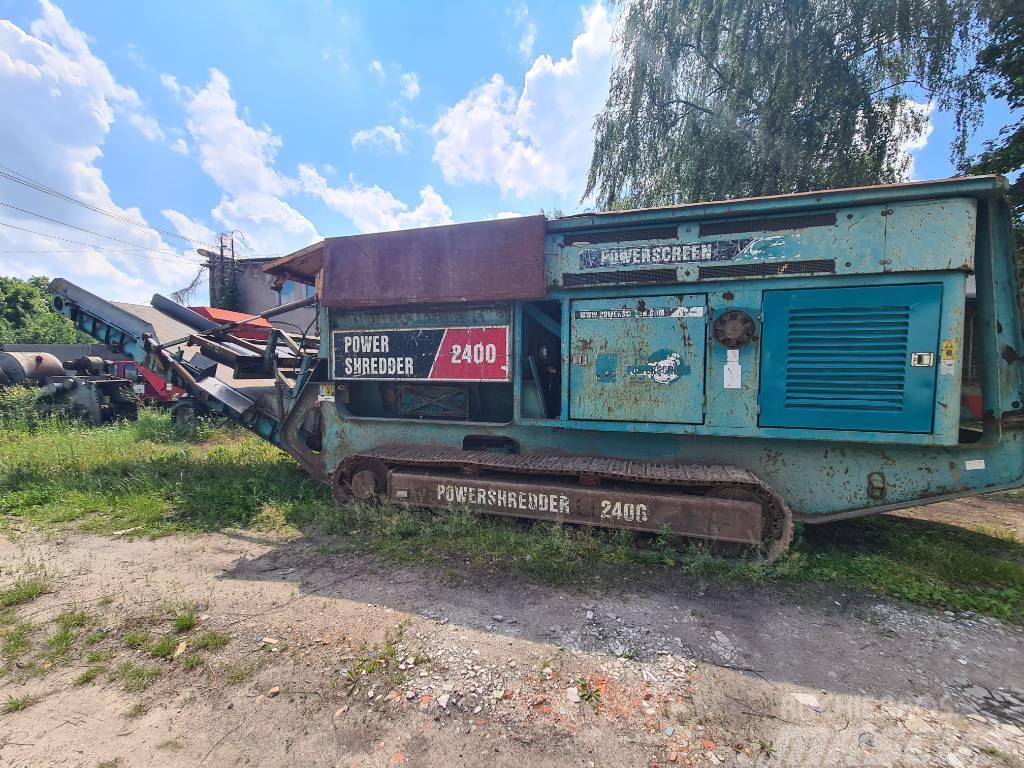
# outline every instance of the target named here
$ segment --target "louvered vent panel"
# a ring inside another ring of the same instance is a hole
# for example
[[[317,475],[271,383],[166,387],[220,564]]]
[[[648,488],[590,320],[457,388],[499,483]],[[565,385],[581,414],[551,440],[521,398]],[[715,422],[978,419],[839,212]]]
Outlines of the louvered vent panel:
[[[761,426],[861,432],[931,432],[935,413],[936,367],[910,365],[913,354],[937,354],[943,287],[935,283],[764,291],[759,400]]]
[[[902,412],[904,405],[906,365],[909,353],[910,306],[883,306],[879,307],[792,309],[789,316],[786,360],[785,407]]]

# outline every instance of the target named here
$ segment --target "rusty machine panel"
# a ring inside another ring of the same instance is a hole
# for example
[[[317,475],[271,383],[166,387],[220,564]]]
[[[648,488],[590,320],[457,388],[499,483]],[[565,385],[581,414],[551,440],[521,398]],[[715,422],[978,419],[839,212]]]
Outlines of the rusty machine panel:
[[[544,255],[545,219],[542,215],[511,219],[334,238],[325,241],[320,291],[321,305],[332,309],[462,303],[489,303],[493,301],[544,297]]]
[[[572,367],[570,373],[570,414],[573,418],[606,421],[636,421],[678,423],[699,423],[703,421],[706,320],[706,296],[697,293],[671,296],[639,296],[616,300],[592,299],[571,302]]]

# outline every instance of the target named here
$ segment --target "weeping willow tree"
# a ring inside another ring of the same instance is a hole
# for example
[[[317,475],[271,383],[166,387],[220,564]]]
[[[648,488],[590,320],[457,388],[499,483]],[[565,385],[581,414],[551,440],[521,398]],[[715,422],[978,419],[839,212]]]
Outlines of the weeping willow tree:
[[[992,81],[990,91],[995,97],[1005,99],[1011,110],[1012,122],[1004,127],[997,137],[987,142],[979,157],[973,159],[968,168],[971,172],[1012,174],[1024,167],[1024,118],[1020,117],[1024,109],[1024,0],[989,0],[984,6],[990,38],[978,56],[978,70]],[[1024,172],[1017,175],[1011,186],[1010,198],[1017,232],[1018,259],[1024,254]]]
[[[984,95],[972,64],[986,29],[978,17],[978,1],[958,0],[634,0],[623,8],[618,30],[619,57],[612,75],[607,105],[596,120],[595,145],[584,198],[593,194],[599,207],[642,206],[896,181],[905,177],[909,159],[903,148],[924,133],[928,119],[928,104],[955,111],[957,136],[952,151],[955,160],[963,157],[966,137],[979,118]]]

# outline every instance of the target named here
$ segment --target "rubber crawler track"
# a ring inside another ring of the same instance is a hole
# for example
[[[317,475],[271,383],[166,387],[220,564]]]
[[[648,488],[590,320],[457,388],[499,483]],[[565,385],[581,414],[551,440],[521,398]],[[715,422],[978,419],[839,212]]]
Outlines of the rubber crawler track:
[[[350,476],[356,468],[369,462],[379,462],[389,468],[455,469],[465,473],[495,472],[506,474],[571,478],[575,481],[607,480],[639,484],[693,488],[705,493],[715,488],[742,488],[756,495],[765,510],[765,531],[758,559],[764,562],[772,562],[789,548],[793,533],[792,515],[784,500],[769,486],[749,471],[732,465],[667,463],[596,457],[553,455],[549,454],[527,455],[395,444],[382,446],[347,457],[338,469],[343,476]]]

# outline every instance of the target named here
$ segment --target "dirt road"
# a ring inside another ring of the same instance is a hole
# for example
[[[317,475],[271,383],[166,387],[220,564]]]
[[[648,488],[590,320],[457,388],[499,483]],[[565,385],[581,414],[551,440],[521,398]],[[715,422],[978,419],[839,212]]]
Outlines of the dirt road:
[[[46,636],[61,611],[83,609],[87,617],[64,661],[34,664],[27,653],[0,680],[0,700],[41,697],[22,711],[0,715],[0,765],[7,766],[657,766],[690,765],[840,766],[1024,766],[1024,631],[989,619],[903,607],[873,596],[817,589],[736,588],[634,568],[560,588],[505,575],[463,572],[459,564],[401,569],[376,558],[337,555],[328,540],[285,541],[223,534],[133,541],[77,535],[56,539],[28,533],[16,541],[0,540],[0,568],[8,581],[27,567],[46,568],[50,592],[17,609],[20,620],[33,622],[38,658],[45,658]],[[174,654],[161,659],[149,645],[130,649],[124,639],[133,630],[174,638]],[[173,618],[188,605],[198,605],[198,626],[176,633]],[[194,653],[210,631],[231,636],[226,646]],[[73,683],[89,668],[103,669],[91,681]],[[152,670],[140,679],[131,669]]]

